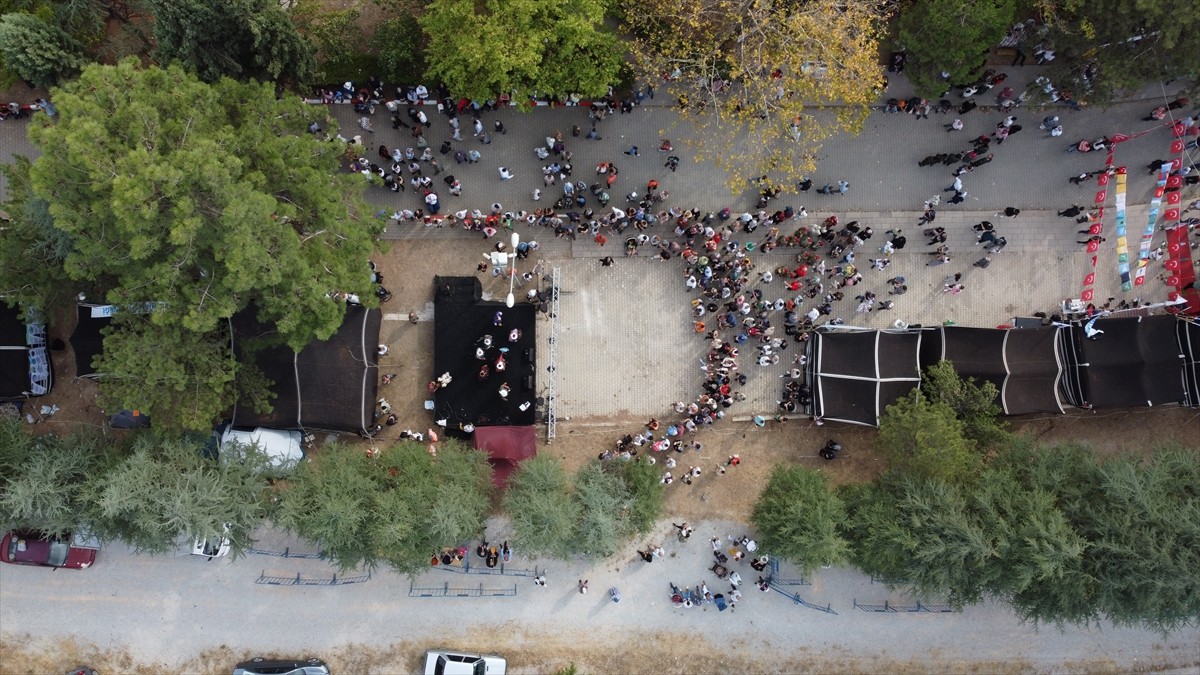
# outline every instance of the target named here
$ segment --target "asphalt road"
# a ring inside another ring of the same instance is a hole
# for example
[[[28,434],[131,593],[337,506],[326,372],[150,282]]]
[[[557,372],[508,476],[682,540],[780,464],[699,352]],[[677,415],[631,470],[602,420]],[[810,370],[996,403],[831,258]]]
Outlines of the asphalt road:
[[[812,585],[793,588],[809,603],[832,606],[836,616],[797,605],[778,592],[761,593],[753,587],[754,571],[742,563],[744,599],[734,612],[675,608],[668,602],[668,584],[692,585],[704,580],[715,593],[729,590],[707,570],[711,560],[708,538],[742,534],[741,525],[701,522],[689,543],[678,543],[669,523],[662,523],[660,535],[668,555],[653,565],[637,560],[631,547],[606,563],[593,566],[523,559],[518,549],[512,568],[544,571],[549,583],[540,589],[527,577],[428,573],[413,582],[420,587],[517,587],[515,598],[409,598],[409,579],[380,571],[364,583],[335,586],[274,586],[255,583],[261,573],[326,579],[332,572],[323,562],[252,555],[236,562],[181,555],[176,557],[135,555],[118,545],[103,549],[94,568],[80,571],[3,566],[0,570],[0,630],[7,634],[70,635],[108,647],[130,645],[133,655],[183,665],[190,655],[220,644],[247,655],[270,652],[316,655],[351,642],[381,648],[400,640],[471,648],[455,640],[477,631],[500,632],[499,649],[531,638],[590,641],[599,651],[659,631],[722,646],[734,637],[779,654],[847,654],[891,660],[922,660],[945,665],[1021,661],[1039,670],[1056,670],[1068,664],[1107,663],[1130,669],[1152,662],[1185,665],[1195,655],[1196,631],[1187,631],[1164,637],[1146,631],[1108,627],[1039,630],[1020,623],[1004,605],[990,602],[959,613],[873,613],[854,608],[854,603],[913,605],[914,601],[847,569],[820,570]],[[278,534],[264,533],[261,545],[281,548],[295,543]],[[610,604],[605,590],[613,585],[622,589],[622,602]],[[589,578],[592,593],[581,596],[574,586],[579,578]],[[798,576],[784,566],[781,577]]]

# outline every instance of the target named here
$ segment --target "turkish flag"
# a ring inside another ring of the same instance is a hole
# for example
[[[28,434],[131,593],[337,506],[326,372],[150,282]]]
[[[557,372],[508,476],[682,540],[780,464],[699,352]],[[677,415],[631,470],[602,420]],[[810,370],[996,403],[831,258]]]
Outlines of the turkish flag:
[[[1091,302],[1094,297],[1094,290],[1090,289],[1082,291],[1080,299],[1085,302]]]
[[[1093,285],[1095,281],[1095,272],[1089,272],[1084,279],[1084,285],[1089,286]]]

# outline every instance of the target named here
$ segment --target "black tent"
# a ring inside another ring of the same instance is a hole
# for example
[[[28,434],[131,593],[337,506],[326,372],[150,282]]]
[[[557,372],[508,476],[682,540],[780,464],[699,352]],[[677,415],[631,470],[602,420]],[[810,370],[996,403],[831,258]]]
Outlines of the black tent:
[[[813,347],[811,372],[814,379],[814,405],[817,415],[825,419],[877,427],[882,410],[920,384],[919,355],[921,331],[906,332],[841,329],[818,332]]]
[[[93,359],[102,352],[103,337],[100,331],[111,323],[112,318],[111,306],[81,304],[77,306],[77,322],[76,327],[69,340],[75,356],[76,370],[76,377],[90,377],[94,378],[98,376],[93,365]]]
[[[1184,403],[1190,407],[1200,407],[1200,320],[1181,317],[1177,323],[1177,330],[1178,340],[1185,357],[1184,362],[1184,371],[1186,398]]]
[[[1094,339],[1087,339],[1082,322],[1070,329],[1070,348],[1064,350],[1072,376],[1064,381],[1063,392],[1067,400],[1079,407],[1111,408],[1149,406],[1183,402],[1186,397],[1184,385],[1185,357],[1178,338],[1176,317],[1160,315],[1128,318],[1103,318],[1095,320],[1094,329],[1101,331]]]
[[[45,326],[41,321],[20,310],[0,302],[0,401],[23,399],[32,396],[40,396],[48,393],[52,385],[52,366],[47,348]]]
[[[529,426],[536,422],[536,309],[534,305],[520,302],[510,309],[502,302],[483,301],[480,282],[474,277],[435,277],[434,380],[449,372],[450,384],[438,388],[433,396],[435,402],[434,419],[446,420],[446,430],[460,436],[459,425],[490,426]],[[500,397],[499,390],[506,383],[510,389],[507,398]],[[484,336],[491,336],[491,346],[484,346]],[[476,349],[484,349],[483,359],[477,358]],[[510,334],[515,328],[518,338],[511,341]],[[499,371],[497,364],[502,358],[504,369]],[[488,368],[486,378],[482,373],[484,366]]]
[[[1044,327],[1012,329],[974,328],[954,326],[943,326],[926,330],[921,342],[921,366],[925,368],[941,360],[951,361],[958,375],[993,383],[999,391],[999,403],[1007,416],[1039,412],[1063,412],[1057,391],[1062,370],[1056,348],[1060,329],[1056,327]]]
[[[250,308],[231,318],[235,348],[239,359],[251,359],[273,383],[272,412],[256,413],[247,405],[235,405],[233,420],[234,427],[300,428],[362,433],[373,427],[378,389],[378,344],[382,317],[379,310],[352,304],[347,306],[342,326],[327,341],[314,341],[297,354],[285,346],[256,349],[255,339],[270,338],[273,330],[260,324]]]

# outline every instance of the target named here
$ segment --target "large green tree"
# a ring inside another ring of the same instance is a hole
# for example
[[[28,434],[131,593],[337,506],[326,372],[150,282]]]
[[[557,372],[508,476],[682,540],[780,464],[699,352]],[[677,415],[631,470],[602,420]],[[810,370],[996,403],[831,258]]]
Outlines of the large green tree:
[[[112,454],[108,452],[103,438],[95,433],[81,433],[64,439],[53,435],[33,436],[26,431],[18,417],[0,418],[0,527],[9,526],[31,527],[58,534],[91,524],[86,515],[85,487],[104,474]]]
[[[264,518],[268,501],[265,480],[262,473],[267,467],[267,458],[253,449],[241,453],[237,461],[220,461],[204,457],[204,436],[165,436],[158,433],[145,432],[135,435],[124,459],[105,473],[94,478],[87,487],[85,513],[93,532],[104,540],[119,539],[142,551],[165,552],[179,546],[181,535],[186,546],[194,540],[228,536],[235,557],[249,545],[251,532]]]
[[[36,308],[46,316],[54,316],[58,310],[70,308],[80,288],[77,283],[62,274],[63,266],[73,247],[73,236],[56,227],[47,201],[34,193],[30,176],[31,163],[26,157],[16,156],[11,164],[0,165],[7,182],[8,199],[3,207],[9,218],[0,237],[0,298],[11,305]]]
[[[615,35],[602,25],[606,4],[601,0],[431,0],[419,20],[428,37],[426,60],[429,65],[428,76],[445,82],[455,95],[480,100],[493,99],[503,93],[512,94],[514,101],[523,102],[535,94],[565,97],[569,95],[596,96],[604,94],[608,86],[616,81],[622,59],[621,44]]]
[[[542,454],[522,462],[509,479],[504,498],[504,506],[521,547],[531,552],[566,559],[571,553],[580,510],[579,504],[572,498],[571,481],[559,460],[552,455]]]
[[[922,379],[921,391],[931,400],[945,403],[954,411],[957,418],[964,423],[964,435],[982,448],[987,448],[1007,439],[1008,435],[999,417],[1002,411],[997,402],[1000,393],[993,383],[985,381],[980,384],[972,378],[963,378],[956,373],[951,362],[943,360],[927,368]]]
[[[48,203],[54,227],[70,236],[71,246],[61,269],[70,279],[100,290],[104,300],[145,318],[117,321],[105,339],[105,381],[113,381],[108,401],[145,410],[161,428],[204,428],[231,403],[238,365],[222,351],[226,319],[252,306],[262,324],[273,326],[278,340],[299,351],[313,339],[325,339],[338,329],[346,307],[332,296],[337,292],[355,293],[369,303],[373,298],[365,264],[383,227],[361,200],[362,181],[338,170],[343,147],[305,132],[312,121],[330,124],[323,110],[306,107],[298,98],[276,99],[270,84],[242,84],[226,78],[208,85],[177,66],[143,69],[131,59],[112,66],[87,66],[78,80],[55,92],[61,120],[32,125],[29,136],[43,152],[30,171],[34,194]],[[202,377],[221,392],[186,404],[186,378],[216,368]],[[161,350],[153,359],[163,370],[148,370],[138,345]]]
[[[754,506],[751,520],[760,535],[764,549],[798,565],[804,574],[811,574],[818,566],[840,564],[848,558],[848,545],[839,532],[838,527],[845,517],[844,506],[840,498],[831,491],[821,473],[805,467],[779,464],[772,471],[767,484]]]
[[[908,58],[906,73],[918,95],[930,98],[939,97],[953,84],[964,84],[975,80],[981,75],[989,49],[999,43],[1013,22],[1022,0],[917,0],[901,9],[897,23],[898,39]],[[949,78],[941,77],[944,71]]]
[[[879,65],[879,43],[894,3],[883,0],[819,0],[789,1],[741,0],[622,0],[624,28],[631,36],[628,46],[641,81],[655,84],[665,77],[672,78],[665,95],[678,98],[681,117],[693,123],[697,133],[688,133],[688,143],[697,161],[714,163],[727,173],[731,190],[744,190],[749,180],[765,175],[780,188],[790,191],[801,177],[813,173],[822,143],[836,134],[861,130],[883,82],[883,72]]]
[[[928,399],[920,389],[914,389],[907,395],[887,407],[881,419],[877,446],[888,458],[892,466],[900,471],[926,477],[936,477],[952,482],[963,482],[971,480],[982,466],[982,459],[976,451],[975,443],[966,437],[966,425],[957,418],[954,410],[945,403]]]
[[[625,538],[633,534],[635,530],[629,516],[634,500],[615,466],[592,460],[579,469],[575,477],[575,496],[579,503],[580,515],[577,524],[574,548],[576,552],[593,557],[603,558],[614,554]]]
[[[163,63],[178,62],[206,81],[213,82],[222,77],[271,81],[307,81],[315,72],[315,59],[313,46],[298,33],[287,12],[278,0],[148,0],[154,15],[154,32],[157,43],[156,57]]]
[[[1189,0],[1167,0],[1131,3],[1120,0],[1037,0],[1036,5],[1047,26],[1043,44],[1054,48],[1058,57],[1051,63],[1047,73],[1060,88],[1074,91],[1076,98],[1085,98],[1101,103],[1110,101],[1124,92],[1137,89],[1149,83],[1190,78],[1194,87],[1196,74],[1200,72],[1200,49],[1196,48],[1195,37],[1200,31],[1200,5]],[[1083,81],[1085,70],[1093,75],[1090,84]]]
[[[1117,624],[1146,626],[1164,632],[1200,622],[1200,476],[1200,459],[1194,450],[1161,449],[1145,462],[1128,457],[1100,462],[1086,449],[1075,446],[1050,446],[1017,453],[1004,459],[1030,484],[1052,493],[1070,525],[1089,543],[1078,573],[1083,582],[1074,584],[1078,597],[1064,597],[1056,588],[1018,596],[1014,605],[1028,617],[1048,622],[1079,621],[1102,616]],[[1086,612],[1077,606],[1079,596],[1089,600]]]
[[[445,546],[457,546],[481,533],[489,505],[491,470],[484,454],[451,441],[441,444],[437,457],[432,457],[424,446],[407,442],[382,450],[377,457],[370,457],[359,448],[335,445],[323,448],[318,458],[301,464],[280,493],[275,521],[302,536],[320,543],[332,562],[341,569],[373,568],[383,561],[402,574],[415,574],[428,567],[429,555]]]
[[[920,597],[946,597],[955,605],[971,604],[990,596],[1006,598],[1063,583],[1073,583],[1086,544],[1054,504],[1053,494],[1022,486],[1015,478],[1002,471],[984,471],[971,487],[950,484],[936,478],[894,474],[872,487],[846,491],[851,513],[845,528],[853,546],[855,564],[872,575],[907,582]]]
[[[59,27],[31,14],[21,13],[10,13],[0,16],[0,53],[5,65],[22,78],[36,85],[46,87],[53,85],[76,74],[85,62],[83,46]]]

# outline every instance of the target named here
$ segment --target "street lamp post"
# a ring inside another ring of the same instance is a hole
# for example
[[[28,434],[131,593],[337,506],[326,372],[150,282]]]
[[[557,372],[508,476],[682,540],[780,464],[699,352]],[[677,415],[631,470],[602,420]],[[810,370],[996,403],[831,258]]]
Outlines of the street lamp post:
[[[520,238],[519,233],[514,231],[511,235],[510,264],[509,268],[510,286],[506,301],[507,308],[513,308],[515,304],[515,299],[513,289],[516,273],[515,267],[517,248],[520,242]]]

